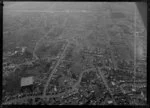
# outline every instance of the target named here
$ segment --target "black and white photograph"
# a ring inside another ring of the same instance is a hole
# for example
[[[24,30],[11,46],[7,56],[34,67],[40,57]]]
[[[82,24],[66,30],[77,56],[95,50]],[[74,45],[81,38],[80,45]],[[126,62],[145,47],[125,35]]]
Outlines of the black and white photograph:
[[[74,2],[63,2],[47,1],[43,2],[25,1],[3,1],[3,33],[2,80],[2,105],[147,105],[147,32],[146,11],[144,12],[140,6],[146,5],[146,2]]]

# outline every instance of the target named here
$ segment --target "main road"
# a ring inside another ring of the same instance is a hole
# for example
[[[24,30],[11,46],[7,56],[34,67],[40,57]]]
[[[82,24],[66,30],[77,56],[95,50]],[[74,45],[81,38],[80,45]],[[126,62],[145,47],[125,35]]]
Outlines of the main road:
[[[65,95],[67,93],[68,94],[74,90],[72,89],[67,91],[54,95],[49,94],[51,95],[44,95],[46,96],[41,95],[35,96],[27,96],[20,98],[13,99],[3,103],[3,105],[8,105],[10,103],[22,102],[28,100],[29,99],[42,98],[40,99],[49,98],[55,98]]]
[[[57,62],[50,75],[48,79],[44,88],[43,95],[44,97],[46,95],[46,91],[50,82],[51,79],[53,75],[57,70],[56,68],[57,68],[63,58],[66,51],[70,43],[68,42],[65,47],[61,55],[60,56],[60,57]]]
[[[104,21],[104,31],[106,35],[107,41],[109,43],[106,43],[108,47],[110,50],[111,57],[113,64],[114,68],[117,69],[117,64],[114,57],[114,53],[112,48],[110,44],[111,38],[108,32],[107,24],[106,23],[106,17],[107,19],[106,14],[105,12],[103,17]]]
[[[105,86],[109,92],[112,98],[115,105],[117,104],[113,96],[113,94],[111,90],[108,85],[107,80],[106,81],[105,77],[101,71],[101,69],[104,67],[98,68],[100,67],[96,67],[97,73],[102,80]]]
[[[89,68],[91,69],[87,69],[83,71],[82,72],[79,77],[78,81],[72,86],[73,90],[75,88],[80,84],[82,77],[85,72],[89,72],[90,71],[95,70],[95,68]]]
[[[91,69],[87,69],[83,71],[82,72],[80,75],[80,76],[77,82],[73,85],[72,84],[72,89],[66,91],[61,93],[52,95],[52,94],[47,95],[43,96],[44,95],[34,96],[27,96],[20,98],[13,99],[3,103],[5,105],[11,103],[22,102],[27,100],[28,99],[42,98],[40,99],[49,98],[55,98],[63,96],[67,94],[71,94],[76,88],[77,84],[78,86],[81,81],[83,73],[86,72],[93,70],[95,70],[95,68],[89,68]],[[52,77],[52,74],[51,75]],[[49,80],[50,82],[50,79]]]

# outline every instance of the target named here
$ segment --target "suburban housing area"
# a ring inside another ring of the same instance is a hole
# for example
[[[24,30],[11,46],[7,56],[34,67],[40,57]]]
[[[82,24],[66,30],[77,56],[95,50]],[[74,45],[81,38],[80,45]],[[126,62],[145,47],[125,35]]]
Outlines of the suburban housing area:
[[[146,78],[147,70],[147,65],[146,60],[147,56],[147,36],[145,28],[140,15],[134,3],[122,2],[68,2],[14,2],[4,2],[3,23],[3,75],[2,104],[5,105],[147,105],[147,82]]]

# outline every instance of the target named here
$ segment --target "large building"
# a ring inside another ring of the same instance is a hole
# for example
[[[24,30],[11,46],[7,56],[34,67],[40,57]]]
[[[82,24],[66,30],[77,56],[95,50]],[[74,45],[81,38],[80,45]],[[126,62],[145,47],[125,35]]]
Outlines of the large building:
[[[28,77],[22,77],[21,80],[21,91],[28,90],[30,90],[31,91],[33,87],[34,81],[34,77],[32,76]]]
[[[34,81],[33,76],[29,76],[31,77],[25,77],[21,78],[21,87],[26,86],[33,85]]]

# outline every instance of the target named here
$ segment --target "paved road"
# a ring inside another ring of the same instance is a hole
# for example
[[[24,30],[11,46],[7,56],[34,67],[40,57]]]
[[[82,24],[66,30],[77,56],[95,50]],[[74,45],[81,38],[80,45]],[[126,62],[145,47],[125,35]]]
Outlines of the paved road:
[[[81,82],[82,76],[84,72],[87,72],[92,70],[96,68],[89,68],[91,69],[87,69],[83,71],[80,75],[79,80],[71,87],[73,88],[62,93],[56,94],[58,95],[48,95],[42,96],[44,95],[36,96],[28,96],[21,98],[17,99],[13,99],[4,103],[4,104],[16,102],[23,101],[29,99],[33,98],[31,99],[39,98],[48,98],[59,97],[65,95],[67,93],[68,94],[75,90],[77,85]]]
[[[17,64],[13,65],[16,66],[18,68],[20,67],[18,66],[25,65],[32,65],[34,61],[35,62],[36,61],[34,58],[34,60],[23,62],[25,63]],[[51,57],[53,58],[49,58],[49,60],[56,60],[58,58],[55,57]]]
[[[37,54],[36,56],[35,51],[38,45],[41,40],[48,36],[48,34],[54,30],[55,28],[54,27],[50,29],[44,36],[45,37],[40,38],[36,43],[33,51],[33,56],[37,59],[38,59]],[[63,24],[64,29],[65,27],[67,22],[67,18],[66,18]],[[61,40],[65,40],[67,39],[63,39]]]
[[[83,75],[84,73],[90,71],[95,70],[95,68],[89,68],[91,69],[87,69],[83,71],[82,72],[79,77],[78,81],[74,84],[72,88],[76,88],[80,83]]]
[[[109,54],[111,54],[111,58],[113,63],[114,68],[118,69],[117,68],[117,64],[116,61],[114,57],[114,53],[110,44],[111,39],[108,33],[108,30],[106,24],[106,20],[107,18],[105,14],[104,15],[103,17],[104,21],[104,31],[106,35],[108,43],[107,42],[108,48],[109,48],[111,53]]]
[[[70,94],[73,90],[74,92],[74,90],[79,83],[80,83],[84,72],[86,72],[90,71],[94,69],[95,71],[95,68],[89,68],[91,69],[87,69],[83,71],[80,75],[79,80],[76,82],[77,83],[72,86],[72,89],[69,90],[62,93],[60,93],[56,95],[48,95],[42,96],[44,95],[36,96],[29,96],[18,99],[14,99],[6,102],[4,104],[12,103],[16,102],[20,102],[21,100],[21,102],[26,100],[29,99],[42,98],[42,99],[45,98],[51,98],[65,96],[63,95]],[[97,71],[99,76],[97,77],[100,77],[103,81],[107,89],[110,93],[112,95],[113,95],[109,87],[105,78],[105,77],[101,71],[102,68],[109,68],[106,66],[104,67],[102,67],[97,70],[99,71]],[[137,81],[137,83],[143,83],[146,81],[144,80],[141,80]],[[124,92],[123,88],[122,87],[121,85],[120,87],[121,91]],[[115,100],[114,101],[115,103]]]
[[[104,67],[98,68],[100,67],[96,67],[98,74],[102,80],[104,84],[109,92],[112,98],[115,105],[116,105],[116,102],[113,96],[113,94],[107,83],[107,79],[106,81],[105,77],[101,71],[102,70],[100,69]]]
[[[46,91],[50,81],[53,75],[57,70],[56,68],[57,68],[63,58],[66,51],[69,45],[69,42],[68,42],[64,49],[64,50],[61,55],[56,64],[53,70],[52,71],[52,72],[49,77],[44,88],[43,95],[44,97],[46,95]]]
[[[76,87],[81,81],[83,73],[86,72],[90,71],[94,69],[95,71],[95,68],[89,68],[91,69],[87,69],[83,71],[80,75],[79,80],[71,87],[73,88],[62,93],[60,93],[56,95],[48,95],[42,96],[44,95],[36,96],[27,96],[22,98],[16,99],[11,100],[4,103],[5,104],[19,102],[21,101],[22,102],[28,99],[43,98],[41,99],[46,98],[52,98],[56,97],[54,98],[59,97],[64,96],[64,95],[72,93],[76,88]]]
[[[4,104],[8,105],[6,104],[10,103],[13,103],[22,101],[22,102],[27,100],[28,99],[29,99],[42,98],[40,99],[49,98],[54,98],[62,96],[66,94],[67,92],[67,94],[73,90],[69,90],[69,91],[66,92],[66,91],[62,93],[55,95],[50,95],[42,96],[44,95],[34,96],[27,96],[22,98],[14,99],[11,100],[3,103]]]
[[[48,36],[48,34],[54,29],[50,29],[44,36],[45,37],[41,37],[36,43],[33,51],[33,57],[36,59],[38,59],[37,54],[36,56],[35,51],[37,47],[41,41],[43,39]]]

